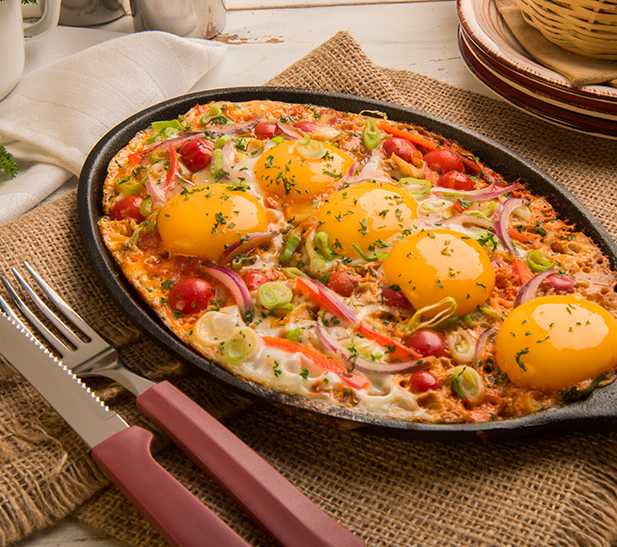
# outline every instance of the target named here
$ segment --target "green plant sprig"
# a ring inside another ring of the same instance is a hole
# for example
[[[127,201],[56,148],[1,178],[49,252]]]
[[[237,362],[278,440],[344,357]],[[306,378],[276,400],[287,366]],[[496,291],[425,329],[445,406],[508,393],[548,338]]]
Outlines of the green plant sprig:
[[[6,150],[6,148],[2,145],[0,145],[0,169],[7,175],[11,178],[15,178],[18,172],[18,166],[14,160],[12,154]]]

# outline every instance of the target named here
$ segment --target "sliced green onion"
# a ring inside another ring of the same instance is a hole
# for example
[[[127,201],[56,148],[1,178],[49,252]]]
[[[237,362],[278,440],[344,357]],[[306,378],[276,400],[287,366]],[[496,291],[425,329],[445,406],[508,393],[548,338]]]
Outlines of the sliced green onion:
[[[493,218],[495,212],[498,207],[498,203],[495,201],[490,201],[488,205],[482,212],[486,218],[490,218],[489,219]]]
[[[437,326],[445,320],[453,316],[458,306],[456,300],[452,297],[446,297],[435,304],[417,310],[405,326],[404,330],[407,335],[423,328],[431,328]],[[421,317],[429,312],[442,308],[445,304],[446,308],[441,311],[431,318],[423,322]]]
[[[606,378],[607,374],[606,371],[596,378],[587,386],[585,388],[579,389],[579,395],[583,396],[587,395],[597,388],[600,383]]]
[[[155,150],[153,150],[150,154],[149,158],[152,163],[157,163],[163,160],[167,159],[167,152],[163,150],[159,149]]]
[[[201,119],[201,123],[204,124],[208,123],[212,119],[223,115],[221,114],[223,113],[221,108],[217,106],[212,106]]]
[[[139,211],[142,216],[147,217],[152,213],[152,200],[151,196],[148,195],[142,202],[139,207]]]
[[[116,190],[124,194],[132,195],[140,193],[143,186],[147,180],[148,176],[148,169],[144,167],[141,167],[133,170],[133,177],[127,176],[123,176],[116,182],[115,187]],[[145,173],[143,177],[141,177],[142,173]]]
[[[465,210],[463,214],[473,216],[492,222],[490,218],[483,212],[475,210]],[[487,209],[484,211],[488,211],[488,207]]]
[[[316,248],[321,255],[327,260],[334,260],[337,256],[332,249],[329,242],[329,235],[325,232],[317,232],[314,237],[314,243]]]
[[[302,158],[309,160],[316,160],[321,158],[326,154],[326,150],[322,143],[311,139],[310,135],[306,135],[305,137],[296,141],[295,145],[295,149]]]
[[[422,196],[427,194],[431,190],[433,186],[431,182],[425,179],[416,178],[412,177],[404,177],[398,181],[400,185],[404,187],[408,192],[415,196]]]
[[[289,340],[297,341],[301,341],[302,339],[302,331],[300,327],[295,327],[287,332],[286,337]]]
[[[293,279],[300,277],[308,277],[306,274],[299,269],[295,267],[288,267],[283,270],[283,272],[288,278]]]
[[[258,291],[258,301],[263,307],[269,310],[279,309],[289,305],[293,297],[293,292],[288,286],[278,282],[270,282],[261,285]]]
[[[488,316],[493,318],[498,317],[498,312],[490,308],[489,306],[485,305],[480,305],[479,307],[478,305],[478,310],[482,313]]]
[[[554,262],[552,262],[544,257],[537,251],[528,252],[526,260],[529,267],[534,273],[545,271],[549,269],[554,266]]]
[[[315,236],[314,234],[307,238],[305,245],[305,249],[307,254],[309,258],[309,266],[311,269],[319,271],[325,269],[327,265],[326,261],[323,257],[318,251],[315,245]]]
[[[390,253],[387,252],[375,253],[373,257],[368,257],[362,250],[357,243],[353,243],[352,246],[356,251],[362,258],[364,260],[368,262],[374,262],[388,257]]]
[[[485,392],[485,387],[482,379],[478,372],[472,368],[462,365],[449,370],[448,378],[451,382],[452,393],[464,400],[473,403],[478,402]]]
[[[461,322],[466,326],[469,328],[473,328],[475,326],[475,322],[471,316],[471,312],[461,317]]]
[[[372,150],[378,147],[380,143],[380,136],[378,127],[376,122],[374,118],[367,118],[366,120],[364,132],[363,136],[363,140],[364,144],[368,150]]]
[[[178,120],[171,120],[167,121],[156,121],[151,123],[152,128],[158,131],[161,131],[167,129],[180,129],[180,124]]]
[[[300,236],[296,232],[290,232],[286,243],[280,258],[280,263],[285,264],[289,263],[293,255],[299,246],[301,242]]]
[[[146,220],[139,224],[135,231],[129,239],[126,244],[125,249],[133,249],[141,236],[153,231],[155,227],[155,222],[150,220]]]
[[[256,257],[237,257],[232,260],[231,265],[233,270],[238,271],[245,265],[254,263],[256,259]]]
[[[427,199],[422,202],[420,207],[423,211],[427,213],[432,213],[442,211],[452,206],[452,202],[447,200],[435,199]]]
[[[260,341],[259,337],[255,331],[247,327],[239,328],[233,338],[223,344],[224,356],[229,363],[236,363],[245,360],[256,354],[259,348]]]
[[[451,353],[457,362],[470,363],[474,357],[476,345],[475,341],[467,331],[463,330],[459,330],[448,334],[446,338]]]
[[[223,151],[220,149],[215,149],[214,152],[214,162],[211,162],[213,167],[213,174],[216,175],[220,173],[222,169],[223,165]]]
[[[216,311],[208,311],[198,320],[193,331],[195,337],[200,341],[210,344],[219,344],[231,338],[235,335],[237,327],[233,316],[228,314]]]
[[[275,144],[279,144],[285,141],[286,140],[282,137],[280,136],[276,136],[272,138],[269,140]]]
[[[214,144],[215,148],[223,148],[223,147],[227,141],[229,141],[232,137],[229,135],[223,135],[217,139]]]

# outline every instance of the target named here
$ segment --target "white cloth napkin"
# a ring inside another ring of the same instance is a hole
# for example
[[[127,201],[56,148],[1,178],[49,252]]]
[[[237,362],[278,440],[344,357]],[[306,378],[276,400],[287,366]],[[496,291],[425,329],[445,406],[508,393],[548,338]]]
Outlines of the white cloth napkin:
[[[23,77],[11,94],[0,102],[0,141],[14,157],[20,168],[19,175],[12,180],[0,172],[0,224],[16,218],[36,205],[79,172],[90,150],[107,131],[126,118],[143,109],[166,99],[184,94],[223,57],[227,46],[218,42],[182,38],[164,32],[144,32],[125,35],[113,32],[59,27],[50,35],[27,47],[27,66]]]

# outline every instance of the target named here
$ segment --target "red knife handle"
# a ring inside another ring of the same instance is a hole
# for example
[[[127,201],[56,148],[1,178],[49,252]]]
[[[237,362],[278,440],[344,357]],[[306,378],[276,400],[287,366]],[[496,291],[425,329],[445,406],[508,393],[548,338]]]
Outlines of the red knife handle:
[[[288,547],[359,547],[364,545],[362,541],[324,512],[290,482],[241,440],[192,400],[168,382],[161,382],[140,395],[137,399],[137,406],[159,427],[199,466],[215,481],[280,545]]]
[[[151,452],[153,434],[137,426],[133,426],[116,434],[95,446],[92,451],[94,460],[105,473],[172,547],[248,547],[248,544],[225,523],[153,459]]]

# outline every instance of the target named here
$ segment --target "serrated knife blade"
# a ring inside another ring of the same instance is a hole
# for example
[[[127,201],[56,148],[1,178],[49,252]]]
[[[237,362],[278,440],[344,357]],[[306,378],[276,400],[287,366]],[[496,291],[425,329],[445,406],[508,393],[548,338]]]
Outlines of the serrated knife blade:
[[[16,322],[0,312],[0,354],[29,382],[84,440],[92,449],[93,459],[124,494],[172,547],[250,547],[247,543],[177,480],[155,461],[150,451],[153,439],[153,433],[136,426],[130,426],[119,416],[104,405],[87,387]]]
[[[88,445],[92,448],[109,437],[129,427],[123,419],[104,405],[79,379],[34,338],[16,323],[3,315],[3,319],[0,323],[0,352],[65,420]]]

